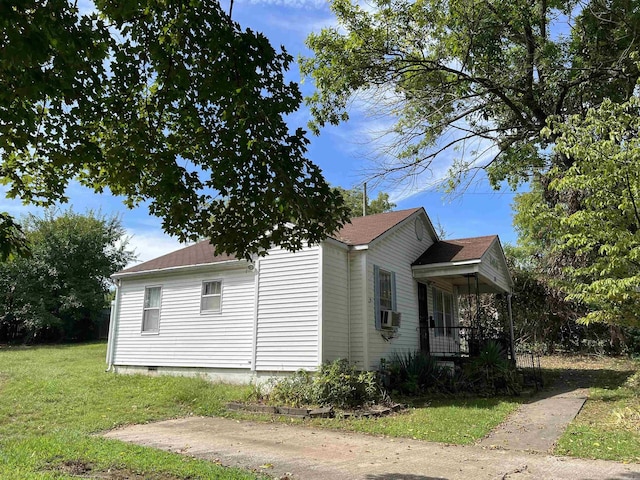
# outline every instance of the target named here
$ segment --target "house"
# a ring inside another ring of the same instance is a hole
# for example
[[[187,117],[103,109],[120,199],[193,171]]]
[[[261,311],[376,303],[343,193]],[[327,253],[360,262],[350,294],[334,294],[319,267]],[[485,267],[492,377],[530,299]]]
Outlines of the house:
[[[483,292],[510,293],[512,283],[498,236],[441,241],[423,207],[357,218],[321,243],[293,253],[274,247],[264,256],[249,261],[226,255],[216,255],[212,246],[204,241],[113,274],[117,285],[108,344],[107,363],[116,373],[155,372],[171,374],[202,374],[214,379],[242,382],[304,369],[315,370],[322,362],[345,358],[363,369],[378,369],[382,359],[390,359],[394,353],[420,349],[445,360],[468,353],[469,341],[460,324],[457,296]]]

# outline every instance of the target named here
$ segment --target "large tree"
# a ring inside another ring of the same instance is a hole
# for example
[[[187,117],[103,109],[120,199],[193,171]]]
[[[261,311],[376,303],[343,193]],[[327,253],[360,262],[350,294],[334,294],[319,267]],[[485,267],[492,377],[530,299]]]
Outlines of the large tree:
[[[147,201],[151,213],[161,218],[164,230],[182,240],[209,237],[219,251],[243,256],[263,252],[273,243],[294,250],[323,238],[347,220],[347,211],[338,193],[327,185],[318,167],[305,157],[307,141],[303,130],[290,131],[283,117],[297,110],[302,100],[298,86],[283,77],[293,58],[285,51],[276,51],[263,34],[239,27],[215,0],[169,1],[165,0],[95,1],[96,13],[79,13],[76,2],[65,0],[11,0],[0,3],[0,182],[6,185],[9,196],[46,207],[65,200],[65,189],[72,178],[100,193],[107,187],[131,207]],[[0,229],[11,218],[0,217]]]
[[[391,152],[396,158],[386,164],[378,174],[404,177],[429,169],[432,163],[441,157],[457,159],[450,171],[453,186],[481,167],[486,170],[494,186],[506,179],[515,184],[530,177],[531,173],[554,166],[569,168],[573,158],[548,153],[556,137],[540,134],[551,119],[560,121],[573,114],[584,114],[588,108],[599,105],[605,97],[620,103],[632,94],[640,74],[632,55],[639,50],[640,19],[637,2],[625,0],[423,0],[374,0],[370,8],[365,8],[356,0],[332,0],[331,7],[337,18],[337,25],[310,35],[306,40],[314,55],[301,61],[302,72],[313,79],[317,90],[309,99],[316,131],[325,124],[337,124],[348,119],[350,106],[355,97],[379,112],[383,107],[397,120],[390,134],[393,139]]]
[[[633,97],[629,101],[619,105],[606,100],[599,108],[590,110],[585,116],[573,116],[566,122],[551,125],[549,131],[559,135],[556,142],[556,153],[573,159],[572,166],[564,171],[554,167],[542,178],[534,180],[532,192],[520,195],[516,202],[517,212],[515,223],[521,234],[522,243],[531,250],[541,251],[540,259],[547,263],[546,270],[552,270],[554,261],[563,266],[556,271],[557,284],[568,294],[568,298],[589,307],[583,320],[640,326],[640,167],[640,99]]]
[[[33,342],[71,340],[83,340],[95,338],[96,326],[102,311],[107,305],[105,297],[110,287],[109,275],[125,266],[133,257],[124,240],[124,231],[118,218],[90,213],[83,215],[68,211],[58,215],[48,211],[43,217],[30,216],[23,222],[31,253],[30,258],[16,257],[0,263],[0,341],[20,341]]]

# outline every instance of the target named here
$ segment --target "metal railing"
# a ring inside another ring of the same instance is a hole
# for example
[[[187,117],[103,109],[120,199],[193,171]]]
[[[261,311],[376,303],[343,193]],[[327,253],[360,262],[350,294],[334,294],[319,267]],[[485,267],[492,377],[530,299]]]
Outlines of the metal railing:
[[[540,364],[540,355],[533,352],[522,352],[516,354],[516,368],[523,376],[524,384],[529,384],[534,386],[536,390],[540,389],[543,385],[543,381],[542,372]]]
[[[432,327],[420,326],[421,345],[425,351],[428,342],[428,350],[431,355],[451,356],[470,357],[474,357],[479,355],[483,346],[489,341],[495,341],[500,345],[507,356],[509,353],[509,339],[507,335],[499,332],[488,332],[476,327],[466,327],[462,326],[452,327]]]

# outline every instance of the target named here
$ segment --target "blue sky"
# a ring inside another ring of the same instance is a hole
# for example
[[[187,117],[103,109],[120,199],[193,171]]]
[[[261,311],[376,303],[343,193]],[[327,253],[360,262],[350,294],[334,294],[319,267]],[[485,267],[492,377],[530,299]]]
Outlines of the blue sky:
[[[454,197],[445,197],[442,192],[436,191],[425,182],[399,185],[379,185],[371,193],[374,197],[379,189],[389,192],[398,209],[424,207],[434,223],[442,225],[449,238],[454,238],[498,234],[503,244],[516,242],[516,235],[513,229],[511,206],[514,196],[506,186],[501,192],[492,191],[485,179]],[[351,120],[337,127],[324,128],[319,137],[310,135],[309,158],[322,168],[324,175],[331,184],[351,188],[366,180],[366,171],[370,170],[375,147],[372,142],[376,132],[384,125],[384,119],[368,117],[356,104],[351,114]],[[333,24],[335,20],[326,3],[319,0],[234,0],[233,18],[245,28],[263,32],[275,47],[282,45],[296,58],[309,53],[303,42],[309,33]],[[130,244],[136,249],[139,261],[144,261],[181,247],[177,240],[162,233],[160,220],[149,215],[145,205],[129,211],[119,199],[107,194],[98,195],[73,183],[68,190],[69,204],[79,213],[87,209],[100,210],[105,214],[119,214],[131,238]],[[31,212],[38,212],[35,208],[22,205],[19,201],[0,198],[0,210],[19,216]],[[304,107],[289,119],[291,127],[305,126],[310,117],[308,110]],[[289,73],[289,79],[296,81],[301,80],[296,63]],[[446,170],[447,166],[445,158],[436,167],[436,177]],[[312,84],[308,81],[301,86],[306,95],[312,91]],[[228,8],[228,0],[222,0],[223,8]]]

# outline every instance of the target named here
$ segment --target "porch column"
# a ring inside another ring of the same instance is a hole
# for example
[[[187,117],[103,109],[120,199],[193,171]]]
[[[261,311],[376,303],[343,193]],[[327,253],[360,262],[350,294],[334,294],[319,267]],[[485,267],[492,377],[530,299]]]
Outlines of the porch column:
[[[512,294],[507,292],[507,305],[509,318],[510,330],[510,350],[512,361],[514,364],[516,363],[515,350],[514,328],[512,312]]]

